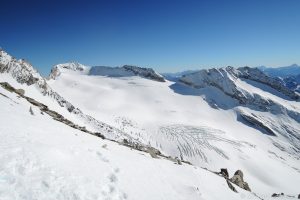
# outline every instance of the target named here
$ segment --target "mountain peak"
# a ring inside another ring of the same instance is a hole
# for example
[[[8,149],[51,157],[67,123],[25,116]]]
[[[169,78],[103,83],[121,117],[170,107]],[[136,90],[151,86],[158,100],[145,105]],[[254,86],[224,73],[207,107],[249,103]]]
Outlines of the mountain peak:
[[[33,84],[39,81],[43,81],[43,79],[36,69],[34,69],[32,65],[24,59],[20,59],[18,60],[13,57],[3,50],[1,48],[0,53],[0,72],[3,73],[8,73],[19,82],[21,83],[25,83],[29,85]]]
[[[74,73],[87,74],[90,68],[89,67],[84,65],[77,62],[67,62],[69,63],[65,63],[54,65],[52,69],[51,70],[49,77],[51,79],[55,79],[63,73]]]

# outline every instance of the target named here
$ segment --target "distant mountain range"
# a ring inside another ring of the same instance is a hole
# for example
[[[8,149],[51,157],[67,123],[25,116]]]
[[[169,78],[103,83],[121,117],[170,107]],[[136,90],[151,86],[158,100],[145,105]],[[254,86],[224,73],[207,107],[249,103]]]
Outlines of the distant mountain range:
[[[279,77],[283,78],[291,76],[295,76],[300,74],[300,66],[296,64],[291,64],[293,65],[280,67],[275,68],[273,67],[259,66],[258,68],[266,74],[273,77]]]
[[[300,66],[296,64],[293,64],[293,65],[282,67],[275,68],[262,66],[258,67],[258,69],[259,69],[269,76],[277,78],[282,81],[285,86],[292,90],[297,91],[295,92],[300,92]]]

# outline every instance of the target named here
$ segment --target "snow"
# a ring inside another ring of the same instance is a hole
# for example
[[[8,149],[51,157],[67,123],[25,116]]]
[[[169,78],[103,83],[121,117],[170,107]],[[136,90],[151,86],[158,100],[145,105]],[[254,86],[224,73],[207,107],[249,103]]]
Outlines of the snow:
[[[0,96],[0,117],[1,121],[0,132],[0,196],[0,200],[21,199],[79,199],[130,199],[135,200],[172,199],[241,199],[247,196],[253,199],[257,199],[253,194],[237,188],[240,193],[235,193],[228,188],[224,179],[212,173],[200,168],[184,164],[178,165],[164,159],[153,159],[147,154],[136,151],[109,141],[92,136],[71,128],[59,122],[52,120],[47,114],[42,115],[38,109],[19,97],[0,88],[0,93],[6,96]],[[29,113],[29,106],[33,106],[34,116]]]
[[[138,74],[117,76],[108,75],[103,72],[91,75],[90,68],[80,64],[67,63],[54,67],[49,80],[43,79],[30,64],[22,60],[16,60],[1,50],[0,68],[6,69],[0,75],[0,82],[7,82],[17,89],[24,89],[25,95],[43,103],[66,118],[81,126],[86,126],[88,130],[102,132],[107,138],[119,140],[125,138],[155,147],[164,154],[190,161],[195,165],[178,165],[166,159],[154,159],[146,153],[133,150],[113,142],[95,137],[71,128],[52,119],[46,114],[42,115],[38,109],[23,99],[7,91],[0,87],[0,153],[0,199],[222,199],[233,199],[256,198],[252,194],[238,188],[238,194],[231,191],[223,178],[201,168],[205,167],[216,172],[223,168],[228,168],[230,176],[240,168],[251,189],[261,197],[268,199],[274,193],[297,195],[300,178],[299,134],[300,130],[299,103],[292,100],[293,93],[278,86],[280,93],[272,87],[273,80],[258,74],[260,81],[245,78],[250,74],[248,67],[244,71],[231,68],[225,69],[214,69],[205,72],[201,71],[184,77],[186,82],[161,81],[159,73],[155,75],[158,81],[154,81],[149,69],[132,68]],[[276,137],[267,135],[238,119],[241,112],[254,116],[276,133]],[[246,100],[244,104],[239,103],[242,97]],[[74,107],[74,111],[68,112],[69,107]],[[31,105],[34,115],[28,111]],[[212,77],[207,72],[212,72]]]
[[[236,109],[240,109],[245,111],[246,107],[240,107],[236,101],[230,98],[218,89],[213,87],[199,89],[195,89],[176,83],[168,81],[163,83],[149,80],[139,77],[114,77],[81,75],[80,79],[76,74],[63,73],[58,80],[48,82],[54,90],[64,95],[65,98],[73,100],[74,105],[81,108],[84,112],[131,135],[147,145],[149,143],[167,155],[182,157],[196,165],[208,168],[217,171],[225,166],[231,173],[240,168],[247,177],[247,181],[252,189],[262,195],[267,196],[277,191],[293,194],[297,191],[297,184],[290,184],[300,182],[299,168],[300,170],[299,155],[289,156],[290,151],[284,152],[272,144],[276,142],[286,147],[291,147],[288,140],[281,136],[274,138],[265,135],[257,130],[237,121]],[[299,103],[282,99],[271,93],[264,91],[238,79],[237,84],[240,88],[252,94],[258,94],[276,100],[294,110],[298,109]],[[212,98],[225,104],[228,109],[213,109],[207,102],[207,98]],[[299,128],[299,123],[287,120],[281,123],[288,122],[291,127]],[[269,113],[261,113],[278,123],[280,116],[275,118]],[[83,90],[86,98],[81,98]]]

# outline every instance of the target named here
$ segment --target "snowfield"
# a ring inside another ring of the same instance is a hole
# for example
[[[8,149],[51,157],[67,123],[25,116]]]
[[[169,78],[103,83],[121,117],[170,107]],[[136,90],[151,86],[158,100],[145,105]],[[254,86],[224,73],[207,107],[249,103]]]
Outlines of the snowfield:
[[[70,73],[63,73],[55,80],[49,80],[48,84],[66,98],[71,99],[74,105],[81,108],[84,112],[129,134],[134,138],[146,144],[150,144],[160,150],[165,154],[191,161],[195,165],[208,168],[216,171],[226,166],[232,173],[237,169],[242,169],[245,173],[251,188],[261,194],[266,195],[279,191],[292,194],[298,190],[297,182],[300,182],[300,155],[290,140],[280,135],[275,137],[267,136],[257,129],[240,122],[236,110],[263,115],[263,120],[272,119],[275,125],[281,120],[281,124],[285,124],[296,130],[300,130],[299,123],[283,115],[274,115],[270,113],[257,111],[243,106],[239,106],[237,100],[229,97],[212,86],[198,89],[192,88],[181,83],[167,82],[159,82],[135,76],[124,77],[94,76],[82,75],[78,76]],[[238,78],[237,83],[239,87],[251,94],[258,94],[275,102],[278,101],[286,107],[295,111],[300,110],[298,102],[283,99],[275,95],[269,90],[263,90]],[[216,105],[225,104],[226,109],[215,109],[208,103],[208,99],[214,100]],[[299,145],[299,140],[293,138],[295,145]],[[294,134],[299,136],[299,132]]]
[[[225,179],[198,167],[185,164],[179,166],[168,160],[151,158],[149,154],[139,152],[112,142],[95,137],[69,127],[52,119],[47,114],[41,114],[40,110],[33,106],[23,99],[14,94],[7,91],[0,87],[0,117],[1,121],[0,132],[0,200],[37,199],[75,200],[88,199],[134,199],[138,200],[143,199],[155,200],[164,199],[239,199],[246,197],[256,198],[253,194],[238,188],[239,193],[235,193],[228,188]],[[31,105],[34,115],[30,114],[29,109]]]
[[[235,69],[231,67],[192,72],[168,81],[151,69],[131,66],[115,67],[88,67],[78,63],[67,63],[54,66],[48,79],[44,79],[27,61],[14,59],[1,49],[0,54],[0,84],[7,83],[19,91],[19,95],[0,85],[0,200],[17,199],[145,199],[153,200],[170,199],[270,199],[273,193],[285,193],[279,199],[295,199],[299,193],[300,173],[300,108],[299,95],[288,89],[275,80],[254,69],[246,68]],[[215,174],[221,168],[227,168],[230,179],[236,170],[241,169],[252,193],[233,185],[239,193],[232,192],[224,178]],[[32,98],[76,125],[72,127],[47,113],[41,112],[40,107],[29,103],[24,97]],[[144,147],[154,147],[163,154],[156,158],[151,153],[126,147],[127,142]],[[106,136],[104,140],[88,133],[97,133]],[[179,160],[191,162],[192,166],[186,163],[179,164]],[[78,130],[80,125],[83,131]]]

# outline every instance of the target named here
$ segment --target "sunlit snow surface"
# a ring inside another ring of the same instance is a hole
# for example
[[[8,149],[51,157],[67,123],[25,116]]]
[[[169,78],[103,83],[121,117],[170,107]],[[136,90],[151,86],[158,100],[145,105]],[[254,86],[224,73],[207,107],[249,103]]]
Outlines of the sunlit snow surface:
[[[33,106],[34,116],[29,113],[29,103],[0,87],[0,138],[0,199],[213,199],[254,199],[253,194],[239,190],[239,194],[232,192],[226,184],[225,180],[199,167],[205,167],[217,172],[221,168],[228,168],[230,176],[239,168],[244,172],[244,177],[251,189],[264,199],[270,198],[271,194],[283,192],[288,195],[297,195],[300,181],[299,142],[299,102],[294,101],[263,84],[247,80],[235,78],[225,73],[227,80],[219,79],[211,79],[223,82],[227,92],[240,92],[253,102],[242,106],[234,99],[215,87],[210,85],[200,88],[194,88],[179,82],[160,82],[136,76],[127,76],[115,77],[87,75],[89,68],[75,63],[58,70],[55,78],[47,81],[54,91],[77,108],[83,112],[79,115],[68,111],[66,106],[60,105],[56,99],[42,93],[41,86],[45,81],[30,64],[21,60],[13,60],[9,73],[0,73],[0,82],[7,82],[16,88],[25,89],[25,95],[43,103],[73,122],[90,130],[100,132],[108,138],[120,140],[125,138],[158,148],[163,154],[193,162],[194,166],[178,165],[168,160],[151,158],[148,154],[135,151],[112,142],[98,138],[76,130],[54,120]],[[243,122],[239,118],[240,112],[254,117],[266,126],[272,129],[276,136],[267,135],[258,129]],[[38,84],[26,85],[16,81],[17,78],[28,79],[32,73],[38,80]],[[274,103],[266,110],[256,107],[258,101]],[[1,64],[7,64],[12,58],[5,53],[0,60]],[[200,77],[194,76],[192,80],[196,84]],[[96,121],[92,121],[87,115],[92,116]],[[221,70],[211,70],[217,72]]]
[[[277,191],[293,194],[298,190],[297,184],[290,184],[300,182],[300,166],[299,155],[294,150],[290,139],[279,135],[275,137],[266,135],[258,130],[244,124],[237,120],[236,110],[249,111],[262,115],[266,119],[271,119],[279,124],[284,123],[299,130],[299,123],[280,115],[276,116],[267,112],[262,112],[239,106],[236,101],[213,87],[198,89],[193,89],[178,83],[168,82],[163,83],[136,77],[118,77],[75,75],[68,73],[63,73],[56,79],[47,83],[66,98],[71,99],[73,104],[81,109],[86,113],[129,134],[133,137],[146,144],[150,144],[159,149],[165,154],[191,161],[195,165],[209,168],[216,171],[223,167],[228,168],[231,174],[239,168],[243,171],[252,190],[264,194],[271,194]],[[282,99],[268,91],[264,91],[239,79],[239,86],[251,93],[256,93],[286,105],[289,109],[296,110],[300,107],[298,102]],[[207,98],[215,100],[217,105],[224,104],[225,109],[215,109],[208,103]]]
[[[24,200],[41,199],[72,200],[101,199],[120,200],[131,199],[136,200],[147,199],[151,200],[170,199],[194,200],[205,199],[242,199],[246,197],[257,199],[253,194],[237,188],[240,193],[235,193],[230,190],[223,178],[200,168],[188,165],[178,165],[164,159],[154,159],[148,154],[136,151],[112,142],[95,137],[71,128],[59,122],[55,121],[47,115],[36,108],[23,99],[7,91],[0,87],[0,117],[1,121],[0,132],[0,200]],[[31,105],[35,115],[30,114],[29,109]]]

